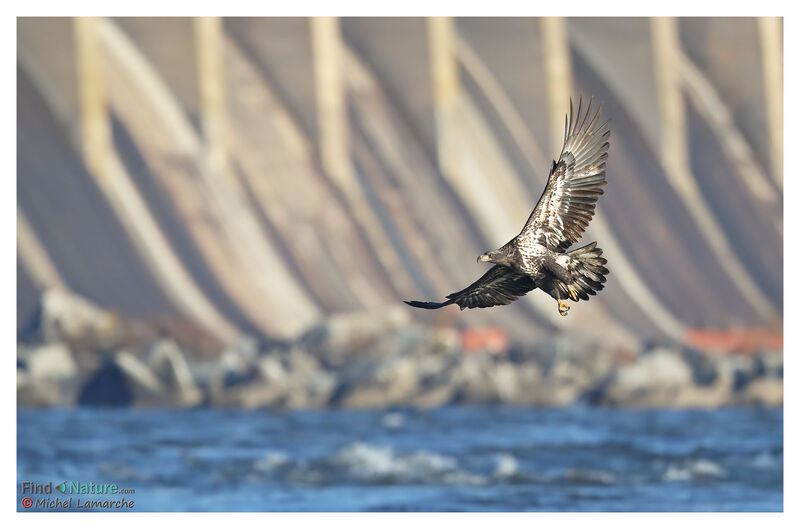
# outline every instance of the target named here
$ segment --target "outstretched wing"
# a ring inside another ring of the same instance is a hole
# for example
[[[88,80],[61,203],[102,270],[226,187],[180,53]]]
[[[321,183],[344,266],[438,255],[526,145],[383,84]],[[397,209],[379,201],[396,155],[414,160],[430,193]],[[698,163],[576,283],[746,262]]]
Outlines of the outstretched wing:
[[[608,154],[610,131],[608,121],[597,127],[602,105],[590,120],[591,100],[584,114],[580,100],[577,113],[573,115],[573,105],[570,99],[570,110],[566,121],[564,145],[558,162],[554,162],[544,192],[518,237],[528,242],[541,244],[554,251],[563,251],[579,240],[593,216],[598,198],[603,192],[602,187],[607,183],[605,169]]]
[[[481,308],[499,305],[507,305],[535,288],[535,283],[530,276],[516,272],[510,268],[500,265],[496,265],[471,285],[460,291],[447,296],[448,300],[440,303],[434,302],[404,301],[409,305],[419,308],[432,309],[440,308],[454,303],[458,305],[462,310],[466,308]]]

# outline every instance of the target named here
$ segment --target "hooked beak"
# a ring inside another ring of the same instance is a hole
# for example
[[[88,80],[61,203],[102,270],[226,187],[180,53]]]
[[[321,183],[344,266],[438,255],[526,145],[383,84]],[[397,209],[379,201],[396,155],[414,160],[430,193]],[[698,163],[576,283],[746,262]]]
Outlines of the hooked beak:
[[[488,254],[486,253],[484,253],[477,258],[477,261],[478,263],[483,262],[488,262],[491,260]]]

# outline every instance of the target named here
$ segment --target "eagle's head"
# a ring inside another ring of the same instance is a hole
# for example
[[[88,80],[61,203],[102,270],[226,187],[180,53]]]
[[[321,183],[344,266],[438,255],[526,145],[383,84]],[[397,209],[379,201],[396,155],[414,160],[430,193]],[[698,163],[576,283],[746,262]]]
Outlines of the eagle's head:
[[[492,250],[482,254],[477,258],[477,262],[491,262],[496,264],[505,265],[509,264],[509,253],[503,248]]]

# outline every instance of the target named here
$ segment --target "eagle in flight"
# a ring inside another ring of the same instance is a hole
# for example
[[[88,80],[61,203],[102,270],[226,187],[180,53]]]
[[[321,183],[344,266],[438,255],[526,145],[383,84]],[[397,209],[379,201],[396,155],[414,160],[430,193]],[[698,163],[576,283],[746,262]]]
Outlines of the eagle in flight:
[[[581,100],[575,114],[571,99],[569,113],[566,119],[564,142],[558,161],[553,161],[546,186],[536,206],[519,234],[500,248],[484,253],[478,257],[477,262],[491,262],[496,264],[475,282],[464,289],[446,296],[448,300],[441,302],[405,301],[409,305],[419,308],[436,309],[455,303],[461,308],[481,308],[508,304],[536,288],[542,289],[557,301],[559,313],[566,317],[569,306],[564,300],[586,300],[603,288],[608,270],[605,266],[606,260],[596,242],[570,251],[566,250],[579,240],[594,214],[597,201],[606,183],[606,162],[608,155],[610,131],[609,120],[598,126],[602,105],[590,119],[592,100],[583,113]]]

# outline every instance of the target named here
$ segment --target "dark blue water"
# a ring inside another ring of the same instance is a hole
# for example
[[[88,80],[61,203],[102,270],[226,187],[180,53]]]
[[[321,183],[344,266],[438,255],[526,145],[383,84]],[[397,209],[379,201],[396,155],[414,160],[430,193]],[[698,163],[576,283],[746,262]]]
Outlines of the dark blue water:
[[[141,411],[124,409],[20,410],[18,416],[18,510],[22,510],[22,481],[113,484],[136,491],[125,498],[134,500],[134,510],[291,511],[462,511],[685,511],[782,511],[782,410],[732,409],[717,411],[629,411],[587,408],[531,409],[500,407],[453,407],[429,411],[317,411],[285,412],[202,409],[191,411]],[[33,498],[68,497],[55,490],[52,495],[24,495]],[[75,499],[117,499],[112,495],[83,496]]]

